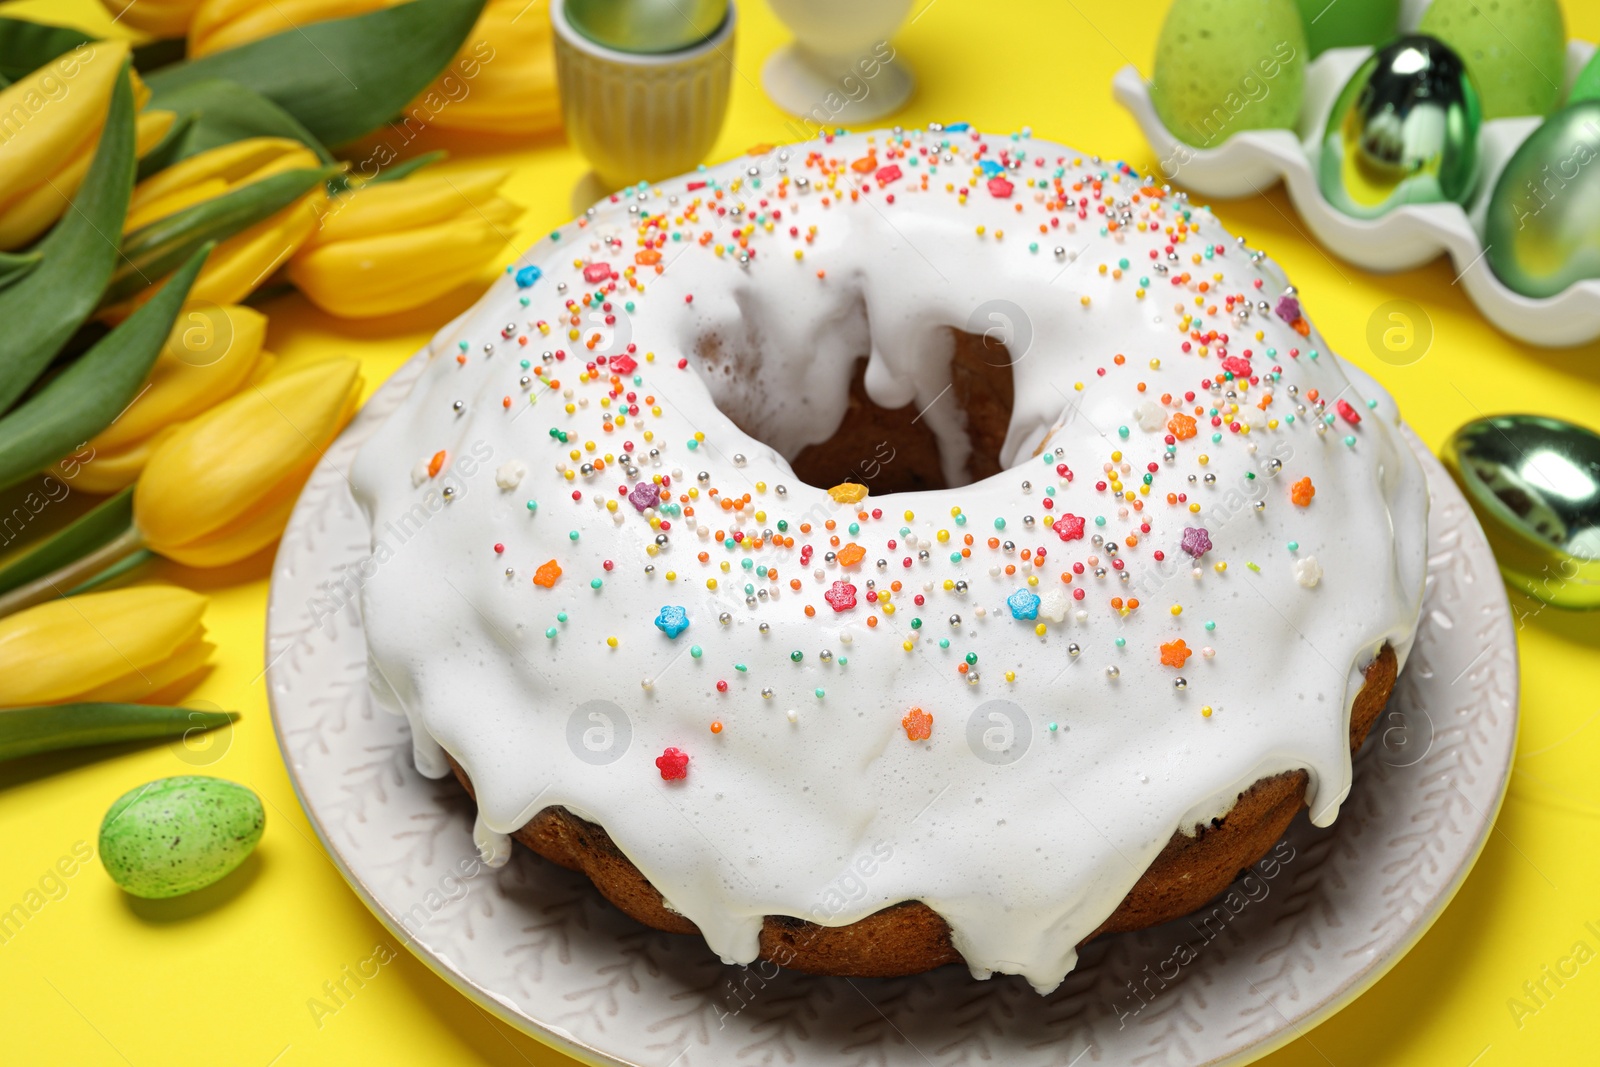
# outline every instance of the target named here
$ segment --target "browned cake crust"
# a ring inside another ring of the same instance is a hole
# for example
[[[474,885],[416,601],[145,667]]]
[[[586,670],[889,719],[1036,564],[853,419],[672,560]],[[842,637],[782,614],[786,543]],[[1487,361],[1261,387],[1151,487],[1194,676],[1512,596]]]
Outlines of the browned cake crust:
[[[1239,795],[1231,812],[1207,825],[1197,825],[1192,836],[1178,831],[1095,934],[1137,930],[1163,923],[1197,910],[1222,892],[1241,871],[1255,863],[1277,842],[1304,803],[1309,776],[1298,770],[1259,780]],[[844,926],[828,927],[789,916],[766,916],[760,936],[760,958],[804,972],[849,977],[890,977],[917,973],[962,959],[951,943],[949,927],[937,913],[919,901],[905,901]],[[543,809],[512,836],[544,858],[587,875],[606,899],[637,921],[667,932],[697,934],[697,926],[665,906],[662,896],[616,846],[604,829],[558,806]],[[1394,651],[1386,644],[1365,671],[1365,684],[1355,700],[1350,723],[1350,750],[1358,751],[1389,698],[1399,669]],[[456,778],[471,792],[471,782],[452,758]]]

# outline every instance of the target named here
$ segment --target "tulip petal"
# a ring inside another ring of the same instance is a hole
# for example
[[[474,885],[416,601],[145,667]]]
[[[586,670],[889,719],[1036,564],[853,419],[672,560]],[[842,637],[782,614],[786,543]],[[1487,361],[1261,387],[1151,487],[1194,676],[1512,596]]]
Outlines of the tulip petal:
[[[93,494],[107,494],[116,492],[135,483],[160,439],[160,434],[135,443],[121,450],[97,450],[92,460],[77,467],[77,473],[70,483],[74,489]],[[64,473],[59,466],[51,469],[60,477],[64,477]]]
[[[110,94],[130,49],[126,41],[103,41],[74,50],[0,91],[0,115],[8,116],[8,137],[0,157],[0,213],[4,213],[21,194],[45,184],[85,143],[92,145],[99,135]]]
[[[231,187],[253,180],[260,169],[283,157],[297,160],[295,167],[317,167],[321,162],[298,140],[275,137],[255,137],[229,143],[186,158],[140,182],[130,203],[130,211],[143,210],[151,200],[164,197],[202,181],[221,178]]]
[[[459,217],[472,217],[480,205],[495,199],[495,191],[509,178],[509,171],[497,170],[448,175],[430,174],[401,181],[367,185],[333,200],[308,248],[428,226]]]
[[[183,37],[202,0],[101,0],[102,4],[115,16],[114,20],[159,38]]]
[[[236,522],[293,476],[302,480],[351,415],[360,384],[358,362],[344,358],[318,364],[248,388],[182,427],[156,449],[135,489],[135,522],[152,549],[167,556]]]
[[[154,665],[128,674],[84,693],[73,699],[91,702],[123,702],[160,701],[177,683],[192,679],[193,675],[205,668],[216,645],[200,639],[204,631],[197,627],[190,640],[174,651],[169,657]]]
[[[190,304],[180,313],[142,391],[109,427],[89,442],[98,454],[93,464],[100,463],[106,454],[139,442],[172,423],[191,418],[236,392],[252,375],[264,341],[267,318],[255,309],[236,305],[220,306]]]
[[[152,669],[194,639],[207,603],[205,596],[172,586],[137,586],[103,593],[89,593],[44,603],[0,620],[0,662],[28,665],[28,669],[0,671],[0,706],[55,703],[108,684],[131,673]]]
[[[463,223],[458,221],[415,230],[328,245],[290,261],[288,276],[315,304],[332,314],[354,318],[382,315],[417,307],[472,279],[505,245],[504,233],[485,223]]]

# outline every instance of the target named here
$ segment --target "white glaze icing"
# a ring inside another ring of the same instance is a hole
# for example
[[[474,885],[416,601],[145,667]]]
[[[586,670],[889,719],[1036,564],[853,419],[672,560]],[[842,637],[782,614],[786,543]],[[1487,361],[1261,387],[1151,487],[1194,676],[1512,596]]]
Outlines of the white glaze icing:
[[[1405,659],[1418,615],[1424,568],[1427,493],[1388,396],[1350,380],[1314,330],[1303,338],[1274,310],[1286,283],[1274,264],[1233,243],[1209,212],[1149,190],[1129,171],[1038,140],[947,130],[841,136],[733,162],[610,200],[525,255],[544,275],[525,289],[509,274],[436,338],[418,385],[357,458],[351,480],[373,527],[374,573],[362,596],[374,701],[409,717],[422,773],[446,774],[440,746],[463,764],[477,789],[480,849],[503,862],[507,834],[552,804],[596,822],[727,962],[753,961],[763,915],[784,914],[842,926],[901,900],[923,900],[945,918],[974,975],[1015,972],[1047,991],[1075,964],[1075,945],[1111,912],[1173,833],[1224,814],[1252,781],[1292,768],[1308,770],[1313,821],[1331,823],[1351,784],[1347,718],[1367,664],[1386,641]],[[853,361],[869,355],[865,386],[881,406],[915,404],[938,437],[945,475],[959,485],[971,446],[950,391],[951,328],[980,332],[1008,328],[1016,399],[997,477],[955,489],[867,498],[868,519],[794,477],[786,459],[838,428]],[[663,475],[672,481],[662,510],[638,511],[622,493]],[[617,377],[584,361],[629,343],[638,366]],[[671,745],[690,755],[687,778],[666,782],[654,762]],[[1171,415],[1199,406],[1198,436],[1166,444]],[[1221,360],[1246,353],[1257,384],[1220,383]],[[1017,620],[1007,601],[1036,577],[1037,619]],[[675,639],[654,624],[663,605],[682,606],[690,625]],[[901,719],[914,706],[933,714],[931,737],[911,741]],[[867,552],[855,565],[826,560],[831,533]],[[1196,562],[1181,547],[1185,527],[1204,527],[1213,546]],[[1182,638],[1193,655],[1180,670],[1163,664],[1161,646]],[[840,580],[855,586],[856,605],[837,612],[824,596]],[[1067,512],[1087,520],[1081,539],[1065,540],[1050,525]],[[1124,498],[1098,486],[1118,450]],[[443,451],[440,474],[415,487],[409,472]],[[1309,476],[1317,493],[1306,507],[1291,502],[1291,484]],[[550,588],[531,580],[548,559],[563,571]],[[610,312],[581,301],[611,283]],[[702,360],[708,337],[739,359]],[[1352,404],[1359,426],[1335,415],[1334,399]],[[741,512],[717,503],[751,494]],[[951,559],[971,533],[971,558]]]

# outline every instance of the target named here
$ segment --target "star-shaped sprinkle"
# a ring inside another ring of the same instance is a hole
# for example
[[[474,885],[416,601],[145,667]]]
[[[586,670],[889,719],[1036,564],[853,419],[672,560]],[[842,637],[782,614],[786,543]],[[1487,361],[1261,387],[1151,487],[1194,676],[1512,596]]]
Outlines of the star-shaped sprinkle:
[[[680,780],[686,778],[689,756],[676,747],[667,747],[660,756],[656,758],[655,763],[663,780]]]
[[[667,605],[660,609],[655,619],[655,625],[670,638],[676,639],[689,625],[689,619],[683,606]]]
[[[659,502],[659,487],[653,482],[639,482],[628,495],[628,500],[637,510],[641,511],[654,506]]]
[[[1171,642],[1160,645],[1160,658],[1163,665],[1175,668],[1182,668],[1193,653],[1181,638]]]
[[[839,580],[834,582],[829,590],[823,594],[824,599],[837,612],[842,612],[856,606],[856,596],[857,590],[854,585],[845,581]]]
[[[915,741],[928,739],[931,734],[933,719],[932,715],[919,707],[912,707],[901,720],[901,724],[904,729],[909,740]]]
[[[840,566],[851,566],[860,562],[866,555],[865,549],[852,542],[847,544],[837,552],[836,559]]]
[[[1310,477],[1306,476],[1294,483],[1291,488],[1291,499],[1294,504],[1301,507],[1308,507],[1315,495],[1315,488]]]
[[[1213,548],[1213,544],[1206,529],[1202,527],[1185,527],[1182,534],[1180,545],[1181,549],[1192,557],[1198,559]]]
[[[1080,539],[1084,536],[1085,519],[1070,513],[1064,513],[1052,524],[1052,528],[1063,541]]]
[[[1180,412],[1175,414],[1168,420],[1167,427],[1177,440],[1185,440],[1195,437],[1197,432],[1195,418]]]
[[[562,575],[562,569],[556,560],[552,559],[541,565],[536,570],[532,580],[534,584],[547,588],[553,587],[557,580]]]
[[[1007,604],[1014,619],[1019,620],[1033,620],[1037,619],[1040,602],[1040,596],[1025,588],[1016,591],[1007,598]]]

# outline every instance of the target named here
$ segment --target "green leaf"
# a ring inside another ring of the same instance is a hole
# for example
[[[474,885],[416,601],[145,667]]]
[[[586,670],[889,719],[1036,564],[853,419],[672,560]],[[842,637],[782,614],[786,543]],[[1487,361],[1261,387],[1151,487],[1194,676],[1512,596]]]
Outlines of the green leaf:
[[[116,539],[133,527],[132,496],[134,490],[132,485],[104,501],[0,570],[0,595],[46,576]]]
[[[219,78],[185,85],[163,95],[159,107],[177,112],[179,117],[162,141],[140,161],[140,179],[203,151],[250,137],[267,136],[297,140],[311,148],[325,164],[336,162],[325,146],[296,119],[270,100],[236,82]]]
[[[230,725],[240,717],[237,712],[214,712],[181,707],[120,703],[92,703],[88,702],[0,709],[0,762],[45,752],[127,741],[180,737]]]
[[[91,165],[65,216],[34,249],[43,256],[39,266],[18,282],[0,291],[0,407],[3,413],[29,388],[63,345],[96,308],[119,255],[117,237],[121,232],[134,179],[135,141],[132,88],[125,70],[113,88],[107,119]]]
[[[270,99],[299,120],[322,144],[342,145],[390,121],[444,69],[466,38],[487,0],[416,0],[359,16],[314,23],[235,48],[158,70],[148,78],[156,107],[165,107],[165,95],[199,81],[220,78],[231,79]]]
[[[208,244],[198,250],[154,297],[141,307],[103,339],[0,422],[0,488],[8,487],[64,456],[110,424],[134,398],[168,336],[190,288],[213,246]]]
[[[71,28],[0,16],[0,76],[9,81],[14,82],[62,55],[93,40],[89,35]]]
[[[66,596],[73,596],[94,590],[119,578],[130,571],[160,557],[147,548],[140,548],[110,565],[67,591]]]
[[[37,251],[23,253],[14,253],[0,252],[0,290],[19,281],[35,268],[42,259],[41,253]]]
[[[219,242],[279,212],[338,170],[334,168],[302,168],[285,171],[189,207],[130,232],[124,237],[122,258],[102,299],[104,306],[117,304],[164,277],[206,242]]]

